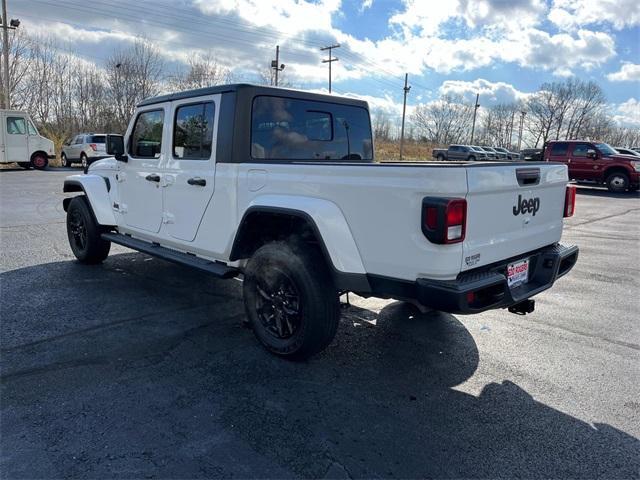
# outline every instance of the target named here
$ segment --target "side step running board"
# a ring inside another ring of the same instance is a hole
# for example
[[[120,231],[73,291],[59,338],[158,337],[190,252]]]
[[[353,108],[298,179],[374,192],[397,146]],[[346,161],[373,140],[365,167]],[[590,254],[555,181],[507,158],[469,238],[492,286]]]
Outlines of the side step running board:
[[[229,266],[175,250],[161,246],[157,244],[134,238],[126,235],[115,233],[103,233],[101,237],[106,240],[171,262],[187,266],[209,273],[221,278],[231,278],[236,276],[241,272],[237,269]]]

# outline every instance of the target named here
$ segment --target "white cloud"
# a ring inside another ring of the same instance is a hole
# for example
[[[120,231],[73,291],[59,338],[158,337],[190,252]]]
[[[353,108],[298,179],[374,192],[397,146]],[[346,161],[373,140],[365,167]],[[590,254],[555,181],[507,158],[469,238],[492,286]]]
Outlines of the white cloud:
[[[623,63],[619,71],[607,74],[607,79],[611,81],[640,81],[640,64],[627,63]]]
[[[640,101],[633,97],[620,104],[619,103],[615,109],[614,120],[621,125],[625,126],[640,127]]]
[[[614,28],[619,30],[628,27],[640,25],[640,2],[636,0],[554,0],[547,18],[559,28],[566,30],[574,30],[578,28],[584,28],[588,25],[597,24],[611,24]]]
[[[373,3],[373,0],[362,0],[359,10],[360,14],[361,13],[368,9],[372,7]]]
[[[503,82],[493,82],[480,78],[473,81],[453,81],[449,80],[444,82],[439,89],[440,95],[452,95],[462,97],[465,101],[474,102],[476,94],[480,94],[480,104],[484,107],[492,106],[498,104],[511,103],[526,99],[528,94],[518,90],[510,84]]]

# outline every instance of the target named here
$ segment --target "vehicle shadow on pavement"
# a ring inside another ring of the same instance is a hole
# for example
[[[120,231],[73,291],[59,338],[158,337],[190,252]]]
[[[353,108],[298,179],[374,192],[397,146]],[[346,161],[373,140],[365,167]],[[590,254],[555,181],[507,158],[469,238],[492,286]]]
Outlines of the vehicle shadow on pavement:
[[[265,352],[241,324],[244,317],[240,282],[219,280],[137,253],[112,255],[102,266],[88,267],[72,261],[43,264],[0,274],[2,288],[1,357],[1,470],[6,478],[61,477],[121,478],[304,477],[324,478],[525,477],[636,478],[640,467],[640,441],[606,424],[591,425],[535,400],[512,380],[487,384],[477,397],[454,389],[475,374],[481,355],[471,334],[455,316],[438,312],[419,314],[405,304],[393,301],[377,313],[352,306],[344,311],[337,338],[325,352],[302,364],[281,360]]]
[[[640,198],[640,191],[626,192],[612,192],[603,187],[598,187],[582,185],[576,185],[576,193],[580,195],[596,197],[617,198]]]

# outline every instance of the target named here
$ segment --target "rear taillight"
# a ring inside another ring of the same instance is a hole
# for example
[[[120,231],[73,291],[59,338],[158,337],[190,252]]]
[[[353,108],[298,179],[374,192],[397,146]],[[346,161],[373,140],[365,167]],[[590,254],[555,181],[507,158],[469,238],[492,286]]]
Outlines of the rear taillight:
[[[97,151],[97,145],[93,143],[91,144],[89,144],[89,146],[93,151]]]
[[[575,210],[576,188],[574,185],[568,185],[566,188],[564,208],[564,217],[573,217]]]
[[[441,244],[448,244],[462,242],[465,236],[467,203],[465,199],[457,198],[441,198],[427,197],[423,199],[422,214],[422,230],[424,234],[432,243]]]

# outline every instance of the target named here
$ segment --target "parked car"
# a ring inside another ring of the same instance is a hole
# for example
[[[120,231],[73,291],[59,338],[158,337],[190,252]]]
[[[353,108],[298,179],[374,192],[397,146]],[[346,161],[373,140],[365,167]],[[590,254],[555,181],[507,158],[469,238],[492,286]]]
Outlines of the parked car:
[[[614,148],[619,154],[628,155],[636,157],[640,157],[640,153],[634,150],[629,148],[619,147],[614,147]]]
[[[532,148],[534,149],[524,149],[520,151],[520,158],[524,161],[543,161],[543,149]]]
[[[493,149],[506,155],[507,159],[510,160],[518,160],[520,159],[520,155],[518,153],[509,151],[505,148],[501,147],[492,147]]]
[[[39,169],[43,169],[47,167],[50,159],[55,158],[54,142],[40,135],[28,113],[18,110],[9,110],[1,109],[0,114],[0,163],[16,163],[23,168],[28,169],[32,167]]]
[[[469,146],[471,150],[475,152],[476,154],[476,160],[488,160],[488,156],[486,152],[478,147],[473,146]]]
[[[367,296],[400,299],[445,312],[472,313],[508,307],[513,313],[524,314],[534,311],[533,296],[548,288],[576,264],[579,248],[560,245],[564,217],[574,214],[575,186],[567,186],[567,166],[543,163],[525,166],[491,163],[375,163],[368,103],[358,99],[278,88],[247,85],[223,85],[151,98],[139,103],[125,135],[107,135],[107,153],[115,156],[92,163],[85,174],[66,177],[63,190],[80,194],[63,200],[70,248],[81,263],[100,263],[107,257],[112,242],[224,278],[241,275],[247,322],[266,349],[283,357],[303,359],[328,347],[336,332],[340,319],[339,294],[351,291]]]
[[[481,159],[479,151],[474,147],[466,145],[451,145],[446,149],[434,149],[432,152],[432,158],[436,159],[440,161],[448,160],[452,161],[456,160],[473,161]]]
[[[576,140],[556,141],[547,142],[544,151],[544,159],[549,162],[560,162],[568,165],[569,178],[578,181],[592,182],[606,185],[609,190],[614,192],[633,191],[640,187],[640,159],[636,160],[632,157],[620,154],[607,143]]]
[[[489,147],[483,146],[483,149],[493,153],[495,154],[495,159],[499,161],[504,161],[508,160],[508,156],[506,153],[499,151],[493,147]]]
[[[482,152],[486,155],[486,159],[489,160],[497,160],[497,153],[485,147],[479,146],[474,146],[474,148]]]
[[[77,135],[64,144],[61,155],[61,163],[63,167],[71,166],[74,163],[81,163],[82,167],[86,169],[91,162],[108,157],[105,148],[106,134],[84,133]]]

